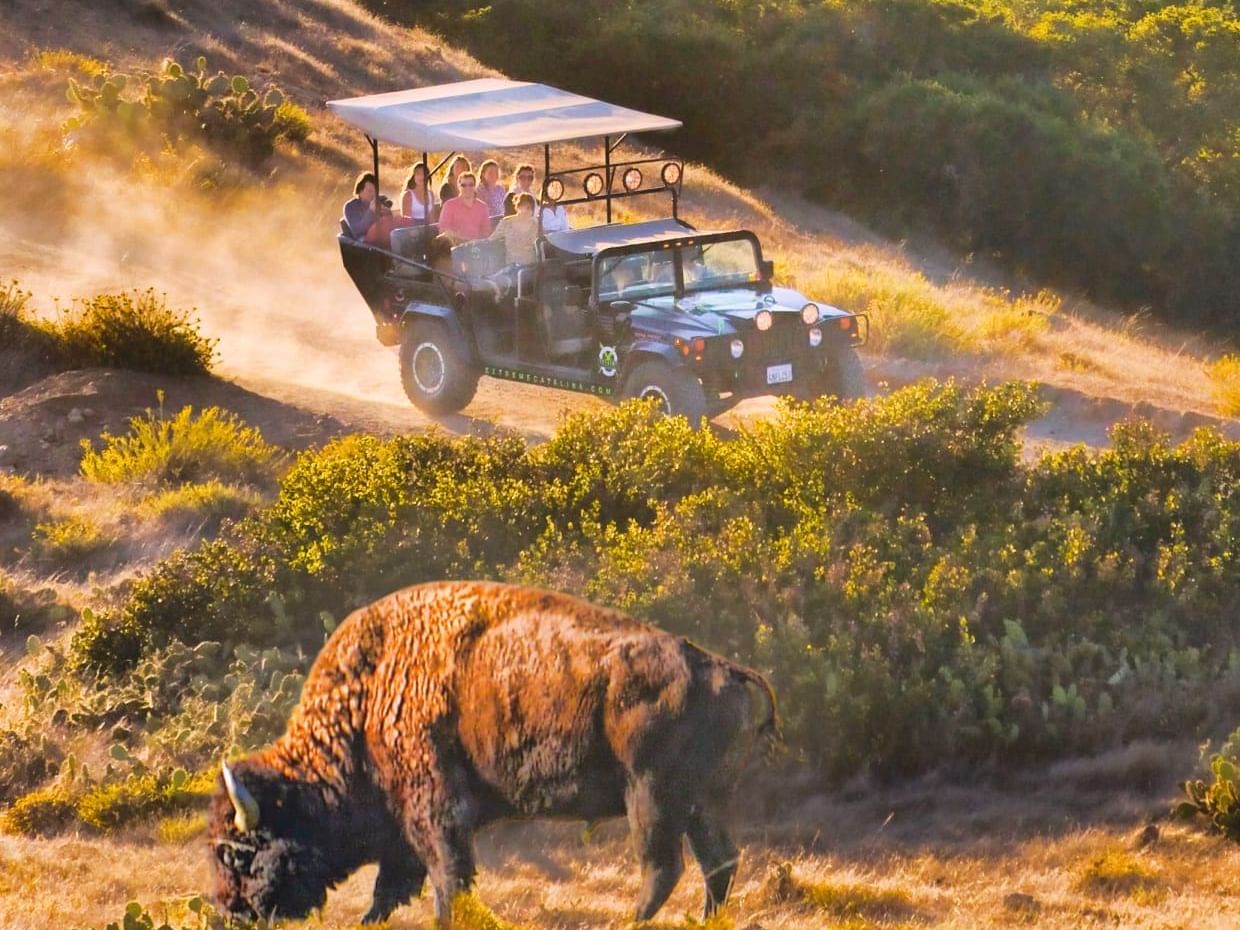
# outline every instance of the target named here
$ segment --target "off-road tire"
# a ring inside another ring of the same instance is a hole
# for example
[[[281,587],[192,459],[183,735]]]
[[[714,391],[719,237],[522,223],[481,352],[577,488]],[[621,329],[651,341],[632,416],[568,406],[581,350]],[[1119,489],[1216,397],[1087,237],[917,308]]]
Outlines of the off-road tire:
[[[638,364],[627,377],[623,394],[623,398],[655,398],[665,414],[684,416],[695,428],[708,412],[705,392],[699,380],[686,367],[675,367],[659,359],[652,359]]]
[[[841,348],[830,357],[828,369],[821,375],[822,394],[833,394],[841,402],[849,401],[868,396],[869,390],[864,371],[858,352],[855,348]]]
[[[480,373],[470,361],[467,346],[442,323],[421,319],[407,327],[400,348],[401,382],[406,394],[414,405],[428,414],[439,415],[458,412],[470,403],[476,392]]]

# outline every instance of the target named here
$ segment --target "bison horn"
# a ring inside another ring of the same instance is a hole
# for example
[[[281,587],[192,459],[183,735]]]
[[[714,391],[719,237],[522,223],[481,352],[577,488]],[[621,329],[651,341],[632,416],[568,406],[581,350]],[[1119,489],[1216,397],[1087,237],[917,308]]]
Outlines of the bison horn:
[[[221,769],[223,778],[228,795],[235,810],[235,823],[239,832],[247,833],[258,827],[260,816],[259,805],[254,797],[236,777],[227,764],[223,763]]]

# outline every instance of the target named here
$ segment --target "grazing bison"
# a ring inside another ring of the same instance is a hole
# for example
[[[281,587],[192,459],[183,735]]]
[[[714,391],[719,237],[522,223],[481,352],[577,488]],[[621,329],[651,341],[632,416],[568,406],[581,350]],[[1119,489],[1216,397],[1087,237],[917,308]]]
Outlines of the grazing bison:
[[[503,584],[441,582],[405,589],[354,613],[337,630],[316,660],[286,734],[268,749],[224,768],[209,819],[216,900],[232,915],[302,917],[324,903],[327,891],[364,863],[379,862],[372,904],[363,921],[379,921],[419,893],[428,874],[434,891],[436,919],[446,928],[455,894],[469,890],[476,875],[472,839],[477,828],[500,817],[553,816],[593,820],[626,814],[643,872],[637,919],[650,919],[666,901],[682,873],[682,835],[705,874],[707,915],[724,903],[737,867],[737,851],[725,828],[724,812],[736,778],[758,736],[775,734],[774,694],[758,674],[624,615],[560,594]]]

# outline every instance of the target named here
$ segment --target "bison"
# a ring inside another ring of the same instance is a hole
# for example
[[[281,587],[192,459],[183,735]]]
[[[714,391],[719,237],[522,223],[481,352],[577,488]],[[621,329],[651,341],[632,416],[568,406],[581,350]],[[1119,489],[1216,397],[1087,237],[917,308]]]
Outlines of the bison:
[[[762,676],[668,633],[566,595],[496,583],[440,582],[407,588],[353,613],[329,639],[314,664],[286,732],[271,748],[223,767],[211,809],[209,835],[217,903],[234,917],[300,917],[325,904],[326,893],[364,863],[379,863],[367,922],[378,922],[419,893],[429,875],[439,925],[449,926],[454,896],[471,888],[475,877],[473,833],[497,818],[549,816],[592,820],[627,815],[643,878],[635,918],[649,920],[670,896],[683,870],[682,836],[704,873],[706,916],[725,902],[737,867],[738,853],[725,825],[725,810],[740,770],[759,737],[774,737],[777,726],[774,694]]]

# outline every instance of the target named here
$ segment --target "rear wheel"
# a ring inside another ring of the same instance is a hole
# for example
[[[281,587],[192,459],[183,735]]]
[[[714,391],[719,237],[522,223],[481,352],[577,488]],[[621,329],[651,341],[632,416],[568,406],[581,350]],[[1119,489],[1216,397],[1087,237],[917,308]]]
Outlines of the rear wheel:
[[[702,417],[707,416],[707,403],[702,383],[685,367],[674,367],[659,359],[653,359],[638,364],[628,377],[623,397],[653,400],[665,414],[685,416],[693,426],[697,426]]]
[[[461,338],[451,333],[445,325],[434,321],[419,320],[408,327],[401,344],[400,359],[402,387],[413,404],[426,413],[437,415],[458,412],[472,400],[481,374],[469,361],[469,353]]]

